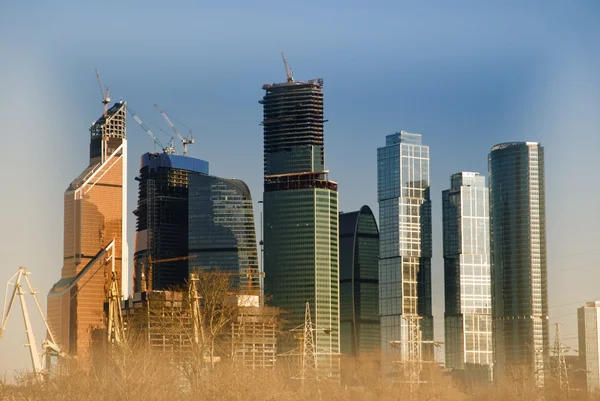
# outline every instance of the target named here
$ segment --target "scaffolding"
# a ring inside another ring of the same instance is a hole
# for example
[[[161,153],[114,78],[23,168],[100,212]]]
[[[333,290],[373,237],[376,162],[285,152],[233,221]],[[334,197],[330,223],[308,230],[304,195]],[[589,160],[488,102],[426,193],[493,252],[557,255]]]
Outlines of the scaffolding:
[[[242,367],[253,370],[260,369],[272,369],[275,367],[279,309],[273,307],[239,306],[238,311],[231,325],[232,352],[232,359],[237,362],[241,362]]]

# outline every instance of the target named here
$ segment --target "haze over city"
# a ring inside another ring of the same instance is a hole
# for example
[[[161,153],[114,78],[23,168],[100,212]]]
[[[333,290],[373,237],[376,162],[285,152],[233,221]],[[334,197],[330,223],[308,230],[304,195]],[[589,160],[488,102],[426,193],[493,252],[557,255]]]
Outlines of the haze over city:
[[[29,269],[42,301],[61,271],[63,243],[63,192],[71,181],[88,163],[89,125],[103,112],[94,71],[97,67],[114,101],[125,100],[165,143],[169,141],[168,128],[152,105],[158,103],[180,122],[193,129],[196,142],[189,155],[210,161],[211,174],[242,179],[250,186],[255,203],[256,222],[260,221],[263,157],[261,85],[286,80],[280,52],[284,50],[297,80],[324,78],[325,142],[325,167],[339,184],[339,211],[350,211],[369,204],[377,217],[376,149],[385,144],[385,136],[401,130],[419,133],[430,148],[433,221],[433,298],[435,338],[443,341],[443,269],[441,234],[441,191],[448,188],[450,175],[459,171],[477,171],[487,176],[487,155],[494,144],[510,141],[539,141],[545,146],[550,323],[563,322],[563,341],[577,349],[576,307],[600,298],[597,247],[600,216],[596,204],[600,195],[595,178],[600,102],[598,5],[590,1],[568,6],[557,2],[510,2],[498,7],[475,2],[414,4],[390,2],[371,4],[236,2],[213,4],[145,2],[136,5],[106,2],[100,6],[66,2],[60,5],[0,5],[0,43],[4,62],[0,64],[0,128],[6,143],[0,176],[3,185],[0,283],[4,283],[21,264]],[[0,343],[0,373],[29,367],[21,320],[14,314]],[[129,144],[129,214],[135,209],[139,155],[155,149],[150,138],[130,120],[127,129]],[[129,243],[132,248],[134,225],[129,224]],[[36,333],[44,332],[40,322],[36,321]]]

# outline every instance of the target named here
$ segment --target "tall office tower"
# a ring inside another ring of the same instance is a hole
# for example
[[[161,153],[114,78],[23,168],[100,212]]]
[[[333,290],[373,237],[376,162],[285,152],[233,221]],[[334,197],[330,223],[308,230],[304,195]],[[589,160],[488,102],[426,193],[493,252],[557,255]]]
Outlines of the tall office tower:
[[[287,314],[288,328],[304,324],[305,303],[309,301],[313,322],[321,329],[316,332],[316,346],[331,353],[339,353],[339,278],[338,255],[338,210],[337,183],[327,179],[327,172],[324,168],[323,129],[323,80],[312,80],[305,82],[294,82],[290,76],[287,83],[263,85],[266,95],[260,102],[264,107],[264,250],[265,296],[272,296],[272,305],[282,308]],[[289,342],[283,345],[284,350],[298,344]],[[320,366],[327,369],[326,362],[319,362]]]
[[[242,290],[247,288],[253,294],[260,295],[260,288],[258,272],[258,257],[252,200],[249,188],[243,181],[198,174],[189,176],[189,221],[188,250],[190,256],[194,256],[189,262],[190,270],[199,269],[209,270],[216,269],[225,272],[232,273],[232,284]]]
[[[586,385],[587,391],[592,392],[600,390],[600,300],[593,302],[588,302],[577,310],[578,328],[579,355],[581,359],[583,371],[586,371]]]
[[[489,155],[492,300],[494,363],[498,377],[515,365],[526,366],[535,377],[540,386],[544,381],[544,368],[548,359],[549,336],[547,280],[544,165],[543,147],[539,143],[529,142],[502,143],[493,147]]]
[[[128,275],[127,218],[127,190],[126,185],[127,165],[126,116],[126,102],[114,103],[91,127],[90,164],[66,189],[64,197],[64,259],[60,280],[53,286],[48,295],[48,319],[51,330],[60,346],[71,355],[86,358],[89,354],[93,334],[95,330],[104,328],[103,310],[113,275],[111,271],[114,263],[115,275],[123,295],[129,295]]]
[[[492,351],[492,334],[489,223],[489,193],[485,183],[485,177],[473,172],[460,172],[451,176],[451,188],[443,192],[443,245],[445,296],[445,362],[447,368],[463,370],[467,379],[491,379],[493,358]]]
[[[390,341],[412,342],[421,340],[433,342],[433,324],[431,290],[431,267],[432,245],[431,207],[429,183],[429,147],[422,145],[421,135],[403,132],[386,135],[386,146],[378,148],[378,191],[380,240],[379,263],[379,307],[381,319],[381,347],[384,359],[392,357]],[[422,346],[424,358],[433,358],[433,345]],[[400,358],[409,359],[415,357],[405,353],[410,353],[409,347],[403,347],[403,354]]]
[[[188,257],[188,194],[189,176],[196,174],[208,174],[208,161],[165,153],[147,153],[141,156],[140,176],[135,178],[139,183],[137,210],[133,211],[137,218],[134,250],[134,291],[161,290],[185,284],[188,278],[188,259],[183,259],[161,262],[165,259]]]
[[[364,206],[358,211],[347,213],[340,213],[339,219],[340,235],[340,325],[341,353],[347,355],[358,357],[362,354],[372,354],[380,349],[379,310],[378,258],[379,248],[379,233],[373,213],[368,206]]]

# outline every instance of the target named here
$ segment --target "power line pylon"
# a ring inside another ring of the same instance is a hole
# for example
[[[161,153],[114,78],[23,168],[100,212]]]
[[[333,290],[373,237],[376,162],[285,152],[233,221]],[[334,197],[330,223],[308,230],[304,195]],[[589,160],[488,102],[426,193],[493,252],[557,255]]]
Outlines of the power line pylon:
[[[443,343],[431,340],[422,340],[421,321],[423,317],[413,314],[408,314],[403,316],[407,327],[407,340],[395,340],[390,342],[392,347],[401,349],[401,360],[398,362],[403,365],[404,381],[409,384],[411,398],[414,398],[417,394],[418,389],[420,385],[426,383],[421,376],[424,364],[430,364],[434,363],[434,359],[425,361],[423,358],[423,345],[439,346]]]
[[[317,362],[317,352],[313,334],[316,329],[311,319],[309,302],[306,302],[305,315],[305,320],[303,325],[291,331],[301,332],[299,339],[299,373],[297,377],[299,379],[304,383],[305,379],[318,379]]]
[[[564,352],[569,349],[562,344],[561,340],[560,323],[556,323],[555,340],[552,349],[555,359],[552,368],[554,374],[558,383],[560,390],[568,396],[570,390],[569,386],[568,371],[565,359]]]

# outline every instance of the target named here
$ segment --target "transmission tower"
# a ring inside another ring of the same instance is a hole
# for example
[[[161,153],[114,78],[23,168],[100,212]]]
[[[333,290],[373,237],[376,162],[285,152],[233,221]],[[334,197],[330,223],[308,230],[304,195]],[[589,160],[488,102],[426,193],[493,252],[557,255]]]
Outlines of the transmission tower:
[[[304,380],[319,380],[325,377],[334,375],[333,368],[333,357],[340,355],[330,350],[316,345],[315,336],[317,332],[324,331],[326,334],[331,329],[321,328],[312,322],[310,311],[310,303],[306,302],[304,323],[290,331],[296,333],[295,338],[298,342],[297,348],[280,355],[294,357],[298,362],[298,373],[292,378],[301,380],[304,385]],[[327,367],[322,366],[326,363]]]
[[[434,360],[424,360],[422,351],[424,345],[438,346],[443,343],[430,340],[422,340],[421,323],[422,317],[414,314],[408,314],[403,316],[406,323],[407,331],[408,336],[406,340],[395,340],[390,342],[392,347],[401,349],[401,360],[397,362],[403,365],[404,381],[409,384],[411,397],[415,396],[420,385],[426,383],[421,376],[424,364],[433,364]]]
[[[555,340],[552,349],[555,358],[554,359],[552,369],[555,377],[558,382],[559,387],[561,391],[568,394],[570,389],[569,387],[568,372],[564,352],[569,349],[562,344],[561,340],[560,323],[556,323]]]

